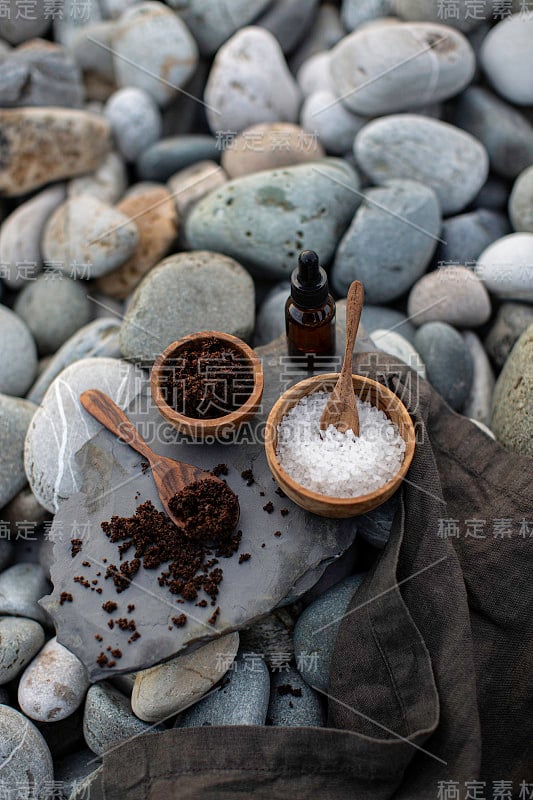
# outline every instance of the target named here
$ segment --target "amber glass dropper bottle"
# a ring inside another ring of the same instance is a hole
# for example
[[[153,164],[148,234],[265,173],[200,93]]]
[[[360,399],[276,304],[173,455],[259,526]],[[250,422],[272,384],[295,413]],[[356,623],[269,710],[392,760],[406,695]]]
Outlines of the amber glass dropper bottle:
[[[291,275],[291,293],[286,303],[285,310],[286,330],[288,346],[289,356],[333,356],[335,352],[335,302],[329,290],[326,272],[320,265],[317,253],[311,250],[305,250],[300,254],[297,267]]]

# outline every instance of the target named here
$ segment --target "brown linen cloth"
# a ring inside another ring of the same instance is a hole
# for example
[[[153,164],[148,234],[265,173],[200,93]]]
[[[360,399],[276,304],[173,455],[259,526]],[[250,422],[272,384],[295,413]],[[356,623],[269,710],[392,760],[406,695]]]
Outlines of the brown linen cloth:
[[[354,371],[381,380],[401,396],[416,423],[418,444],[386,548],[354,595],[337,637],[328,694],[328,728],[212,727],[173,730],[134,739],[106,755],[100,792],[108,800],[224,800],[237,797],[333,800],[352,798],[357,800],[477,798],[503,800],[511,794],[494,794],[498,785],[520,798],[533,797],[533,793],[519,795],[521,782],[533,782],[532,593],[533,557],[533,460],[502,448],[466,418],[452,412],[430,385],[386,356],[355,355]]]

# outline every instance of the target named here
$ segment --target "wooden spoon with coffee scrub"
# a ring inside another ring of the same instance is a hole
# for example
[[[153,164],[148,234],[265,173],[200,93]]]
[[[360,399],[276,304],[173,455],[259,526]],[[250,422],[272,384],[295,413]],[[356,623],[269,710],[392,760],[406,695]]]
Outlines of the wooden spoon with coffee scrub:
[[[160,500],[166,512],[177,527],[184,528],[184,520],[176,516],[169,507],[169,501],[187,485],[200,481],[209,481],[214,484],[222,484],[233,496],[235,503],[230,512],[235,517],[233,527],[237,524],[240,512],[238,497],[228,488],[226,483],[211,473],[192,465],[155,454],[126,415],[109,396],[99,390],[91,389],[80,394],[80,402],[87,411],[107,429],[139,453],[148,461]]]
[[[358,281],[353,281],[349,288],[346,304],[346,343],[343,363],[340,375],[321,416],[320,426],[321,430],[326,430],[331,423],[340,433],[351,429],[355,435],[359,436],[359,420],[352,378],[352,363],[353,351],[363,306],[364,298],[364,291],[362,283]]]

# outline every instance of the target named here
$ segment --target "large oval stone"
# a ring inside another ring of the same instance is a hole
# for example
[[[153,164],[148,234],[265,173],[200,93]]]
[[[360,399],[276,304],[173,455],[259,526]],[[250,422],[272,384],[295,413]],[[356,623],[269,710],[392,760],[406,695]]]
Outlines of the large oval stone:
[[[518,340],[510,354],[497,381],[494,393],[491,428],[499,441],[517,452],[531,456],[533,455],[533,418],[531,411],[533,400],[533,325],[530,325]]]

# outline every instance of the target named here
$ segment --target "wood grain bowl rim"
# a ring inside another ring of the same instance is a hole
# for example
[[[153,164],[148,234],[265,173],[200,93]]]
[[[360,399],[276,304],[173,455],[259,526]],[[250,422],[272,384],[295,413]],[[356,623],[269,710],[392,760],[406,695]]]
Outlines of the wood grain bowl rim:
[[[223,428],[228,429],[237,427],[241,423],[253,417],[258,410],[262,397],[264,386],[264,378],[261,361],[252,348],[236,336],[218,331],[208,330],[187,335],[169,344],[156,359],[152,367],[150,378],[150,385],[152,398],[162,416],[179,431],[197,437],[211,435]],[[170,406],[164,398],[161,388],[161,380],[165,363],[185,346],[191,343],[199,342],[207,338],[216,338],[225,343],[230,345],[244,356],[252,367],[254,383],[252,393],[239,408],[223,416],[203,420],[182,414]]]
[[[350,512],[364,506],[362,513],[372,509],[389,499],[400,484],[410,467],[415,452],[415,429],[408,411],[402,401],[387,387],[376,381],[356,374],[352,374],[356,395],[360,396],[362,386],[366,386],[370,391],[370,396],[364,399],[371,401],[375,405],[375,397],[380,395],[388,400],[398,412],[399,421],[395,422],[406,445],[403,461],[399,470],[388,482],[378,489],[366,494],[353,497],[336,497],[318,493],[307,489],[296,481],[282,468],[276,455],[277,437],[277,427],[283,416],[304,396],[326,389],[332,390],[340,373],[326,373],[305,379],[291,387],[279,397],[268,415],[265,431],[265,452],[270,469],[274,477],[290,498],[303,507],[316,506],[316,513],[329,517],[328,511],[337,511],[339,516],[351,516]],[[390,415],[383,409],[389,419]]]

